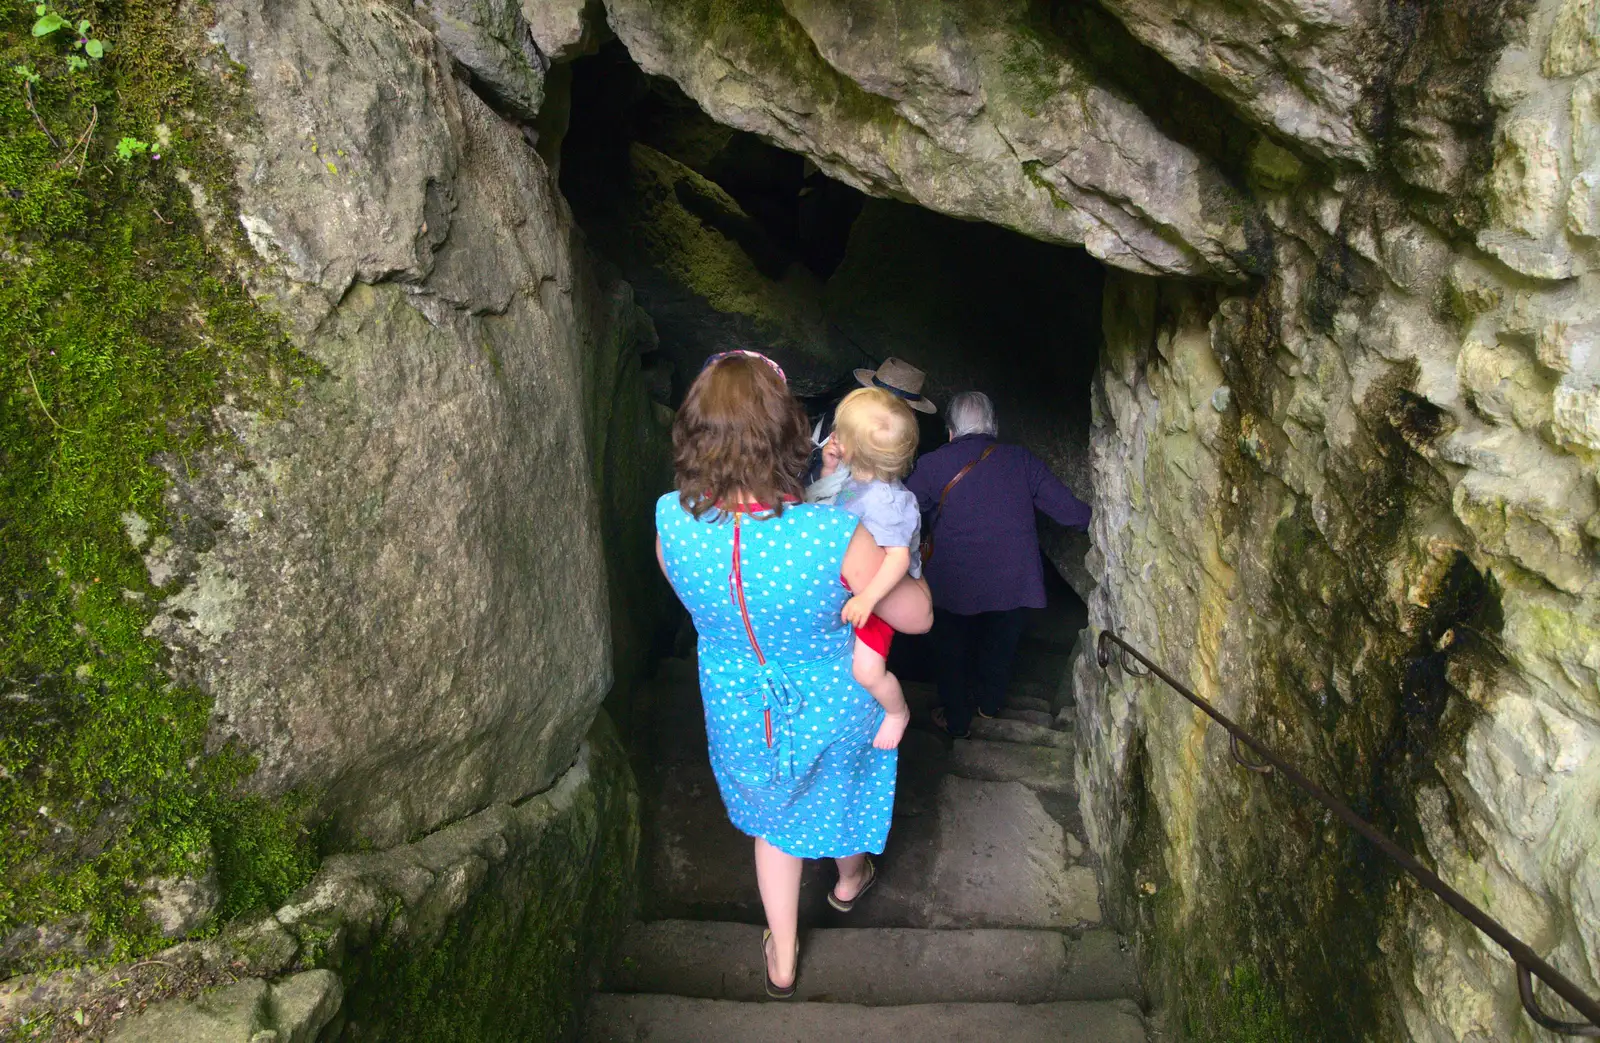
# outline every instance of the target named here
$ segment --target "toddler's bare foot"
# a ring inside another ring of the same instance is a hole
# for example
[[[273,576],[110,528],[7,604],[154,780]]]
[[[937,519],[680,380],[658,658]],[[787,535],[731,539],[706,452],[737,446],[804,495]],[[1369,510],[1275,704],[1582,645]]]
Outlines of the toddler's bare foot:
[[[910,722],[911,717],[909,708],[898,713],[887,713],[872,743],[875,749],[889,750],[897,748]]]

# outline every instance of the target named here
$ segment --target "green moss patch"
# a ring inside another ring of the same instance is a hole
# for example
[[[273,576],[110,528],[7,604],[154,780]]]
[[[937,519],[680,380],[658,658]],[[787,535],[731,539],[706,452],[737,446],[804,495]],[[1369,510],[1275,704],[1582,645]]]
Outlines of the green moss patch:
[[[426,902],[408,907],[395,895],[376,944],[343,957],[330,953],[346,983],[345,1015],[351,1036],[389,1041],[571,1040],[577,1036],[582,1008],[634,911],[638,878],[639,806],[633,775],[615,730],[603,713],[591,731],[590,780],[570,803],[541,824],[526,823],[507,832],[508,856],[492,862],[485,880],[459,910],[446,914],[445,923]]]
[[[207,244],[179,170],[224,200],[231,166],[204,130],[222,103],[189,65],[203,27],[180,21],[173,2],[129,0],[60,10],[73,24],[88,19],[107,54],[74,69],[74,31],[34,37],[35,7],[8,1],[0,11],[0,385],[0,821],[0,973],[36,964],[50,948],[32,943],[34,925],[67,925],[76,953],[127,955],[160,941],[141,907],[142,883],[153,877],[201,873],[216,859],[228,912],[281,897],[308,877],[315,855],[294,807],[234,795],[253,763],[237,749],[204,754],[209,702],[199,691],[169,678],[161,645],[143,633],[165,591],[152,586],[136,546],[161,533],[166,466],[186,470],[197,452],[220,442],[208,419],[220,403],[270,411],[281,408],[310,369],[247,297],[216,244]]]
[[[1205,978],[1209,986],[1198,988],[1186,997],[1185,1028],[1187,1037],[1197,1043],[1289,1043],[1302,1038],[1292,1030],[1284,1014],[1280,994],[1267,984],[1255,965],[1247,962],[1234,967],[1225,973],[1213,971]]]

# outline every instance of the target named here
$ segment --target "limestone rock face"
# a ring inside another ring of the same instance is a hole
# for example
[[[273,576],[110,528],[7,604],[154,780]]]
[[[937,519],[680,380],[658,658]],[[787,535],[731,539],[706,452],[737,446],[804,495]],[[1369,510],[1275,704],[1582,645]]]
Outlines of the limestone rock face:
[[[90,1035],[124,1043],[301,1043],[337,1039],[470,1038],[563,1039],[612,946],[633,915],[638,849],[638,797],[629,761],[608,718],[602,712],[578,749],[573,763],[546,792],[515,805],[496,804],[414,842],[383,851],[334,856],[286,906],[225,927],[217,937],[181,943],[142,961],[19,976],[0,984],[0,1028],[73,1019]],[[214,986],[187,999],[172,995],[174,984]],[[150,1002],[148,1011],[126,1001],[135,993]]]
[[[1284,184],[1262,195],[1274,238],[1273,278],[1253,293],[1210,301],[1191,287],[1115,273],[1107,283],[1104,352],[1095,386],[1092,630],[1114,629],[1368,815],[1593,994],[1600,991],[1600,944],[1592,886],[1600,780],[1600,677],[1591,651],[1600,633],[1600,576],[1594,541],[1600,494],[1588,433],[1596,378],[1590,347],[1600,289],[1592,246],[1569,219],[1583,159],[1587,87],[1581,76],[1547,80],[1528,64],[1502,58],[1493,87],[1500,99],[1491,166],[1482,182],[1487,218],[1474,246],[1397,200],[1395,186],[1370,181],[1332,190]],[[1137,896],[1147,881],[1167,905],[1128,899],[1121,911],[1159,938],[1176,921],[1183,937],[1233,936],[1215,952],[1246,949],[1265,923],[1292,924],[1284,937],[1340,939],[1325,951],[1255,957],[1278,968],[1304,1010],[1328,1003],[1364,1020],[1352,1033],[1417,1040],[1534,1038],[1504,953],[1430,896],[1373,884],[1349,868],[1353,839],[1309,815],[1281,782],[1263,783],[1232,764],[1224,736],[1157,682],[1097,668],[1085,640],[1076,665],[1078,766],[1091,845],[1122,880],[1106,893]],[[1164,966],[1183,981],[1190,1012],[1220,1009],[1206,996],[1203,942]],[[1560,4],[1545,4],[1521,50],[1558,43]]]
[[[313,1043],[338,1011],[343,996],[339,977],[326,969],[299,973],[273,985],[253,977],[203,995],[195,1001],[164,1006],[116,1027],[107,1038],[114,1043]]]
[[[257,255],[251,267],[259,294],[286,317],[302,350],[326,370],[280,418],[229,411],[218,419],[236,436],[238,451],[173,465],[174,539],[149,553],[151,570],[180,585],[153,628],[177,653],[178,668],[214,695],[213,741],[238,740],[261,761],[251,784],[267,794],[300,787],[318,794],[341,835],[386,847],[490,804],[536,793],[567,767],[612,677],[598,506],[606,436],[659,439],[642,396],[614,418],[619,381],[637,380],[637,322],[631,301],[599,286],[545,166],[516,130],[452,75],[444,38],[389,5],[363,0],[309,0],[284,6],[244,1],[219,5],[215,37],[247,70],[256,119],[236,140],[241,218]]]
[[[433,17],[435,36],[497,102],[522,119],[532,120],[541,109],[544,93],[544,75],[548,62],[524,16],[523,8],[513,0],[431,0],[427,9]]]
[[[551,62],[562,62],[592,51],[608,33],[600,0],[523,0],[521,13],[540,52]]]
[[[1079,242],[1115,268],[1104,299],[1106,343],[1094,387],[1092,548],[1051,548],[1090,601],[1093,628],[1115,628],[1359,806],[1593,992],[1600,992],[1592,858],[1600,774],[1589,753],[1600,738],[1599,670],[1590,651],[1600,633],[1600,492],[1595,453],[1600,427],[1600,209],[1600,55],[1591,0],[1427,6],[1412,21],[1367,2],[1249,4],[1105,2],[1136,46],[972,2],[860,5],[814,0],[734,5],[607,0],[610,24],[645,70],[672,78],[715,119],[795,150],[861,190],[1007,226],[1051,242]],[[1116,895],[1128,896],[1120,913],[1151,940],[1156,960],[1201,1024],[1224,1009],[1204,984],[1246,951],[1287,988],[1291,1016],[1339,1013],[1352,1038],[1532,1039],[1504,955],[1430,898],[1352,869],[1349,839],[1233,766],[1224,742],[1169,693],[1094,666],[1085,640],[1075,667],[1082,808]],[[1166,113],[1187,91],[1228,101],[1211,134]],[[1153,52],[1190,78],[1139,87],[1114,67]],[[1266,278],[1222,292],[1149,276],[1196,275],[1224,283],[1247,271]]]
[[[722,188],[687,165],[641,142],[630,145],[625,162],[610,168],[569,170],[569,179],[581,186],[582,196],[575,198],[598,250],[618,264],[650,316],[665,354],[674,365],[676,393],[680,396],[711,354],[741,348],[761,350],[779,361],[799,395],[826,389],[855,359],[831,343],[823,307],[822,286],[816,276],[786,253]]]
[[[736,7],[699,0],[606,0],[609,23],[644,71],[672,78],[715,119],[806,155],[831,175],[872,194],[913,201],[945,213],[997,223],[1049,241],[1083,244],[1096,256],[1133,271],[1229,277],[1239,274],[1246,243],[1247,202],[1205,157],[1164,134],[1147,114],[1125,96],[1098,84],[1070,51],[1041,41],[1001,6],[952,0],[894,4],[877,10],[816,0],[766,1]]]
[[[1215,0],[1188,0],[1179,4],[1159,0],[1111,0],[1106,5],[1142,43],[1160,52],[1187,75],[1247,111],[1253,123],[1300,143],[1324,157],[1370,163],[1374,149],[1363,127],[1359,109],[1365,84],[1379,54],[1369,33],[1379,6],[1366,0],[1292,0],[1286,3],[1226,3]]]

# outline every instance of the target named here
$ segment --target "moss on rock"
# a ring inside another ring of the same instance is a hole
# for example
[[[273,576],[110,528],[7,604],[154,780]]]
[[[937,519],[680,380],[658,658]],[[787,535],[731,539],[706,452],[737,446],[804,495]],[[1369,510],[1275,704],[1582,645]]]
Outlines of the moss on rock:
[[[349,1037],[389,1041],[525,1039],[560,1040],[575,1038],[581,1007],[635,909],[639,839],[638,798],[628,758],[604,713],[591,731],[584,756],[553,790],[515,809],[492,809],[407,848],[361,857],[333,867],[330,884],[309,890],[345,894],[329,910],[297,923],[294,929],[303,938],[334,938],[307,954],[341,973],[347,997],[342,1015]],[[374,907],[387,910],[379,924],[362,924],[361,913]]]
[[[310,838],[289,806],[234,796],[234,787],[253,767],[242,751],[203,749],[210,701],[167,676],[163,647],[144,632],[164,591],[147,574],[138,550],[163,531],[165,473],[219,439],[208,419],[221,402],[270,412],[289,400],[310,368],[248,298],[220,249],[206,241],[187,183],[205,184],[219,201],[232,172],[207,127],[227,107],[189,65],[200,30],[167,3],[125,0],[61,9],[110,45],[106,57],[75,70],[68,31],[34,38],[32,5],[8,4],[0,17],[0,326],[0,394],[0,688],[7,702],[0,730],[0,972],[40,963],[54,952],[124,954],[154,947],[161,935],[144,912],[145,880],[205,874],[214,857],[222,872],[224,910],[279,900],[307,878],[315,862]],[[125,138],[149,146],[122,159],[115,148]]]

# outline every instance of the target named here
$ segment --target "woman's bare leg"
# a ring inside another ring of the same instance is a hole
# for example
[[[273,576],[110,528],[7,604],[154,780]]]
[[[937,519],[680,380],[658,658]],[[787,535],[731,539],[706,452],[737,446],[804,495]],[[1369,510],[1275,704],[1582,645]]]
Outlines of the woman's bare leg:
[[[867,857],[865,853],[835,859],[840,878],[834,889],[834,895],[842,902],[852,901],[860,892],[867,879]]]
[[[796,943],[798,927],[798,910],[802,865],[802,859],[783,852],[760,838],[755,839],[755,859],[758,885],[772,938],[771,949],[768,954],[768,973],[774,985],[784,989],[794,982],[796,974]]]

